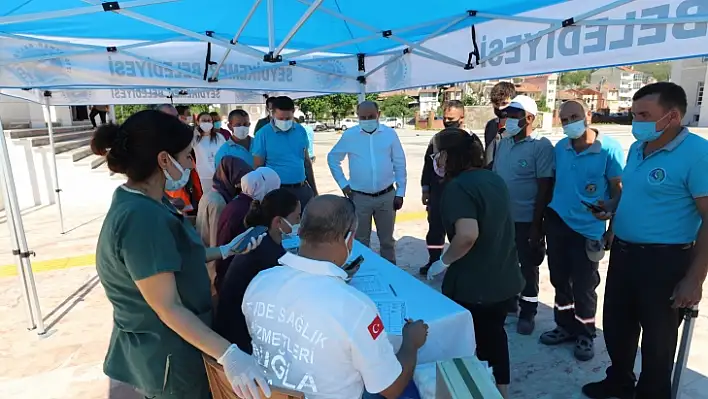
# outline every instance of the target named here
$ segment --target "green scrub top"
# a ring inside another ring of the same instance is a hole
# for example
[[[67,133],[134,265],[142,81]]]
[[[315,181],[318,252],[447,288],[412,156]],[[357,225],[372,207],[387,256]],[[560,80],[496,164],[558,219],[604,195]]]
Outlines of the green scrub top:
[[[97,271],[108,298],[113,306],[113,329],[103,371],[111,378],[130,384],[148,396],[160,396],[202,398],[193,394],[195,387],[208,387],[205,371],[200,351],[188,343],[163,323],[141,295],[135,282],[165,272],[174,274],[177,289],[183,305],[210,326],[212,311],[210,284],[205,264],[205,249],[197,232],[165,198],[161,203],[151,198],[120,186],[115,192],[98,239],[96,257]]]

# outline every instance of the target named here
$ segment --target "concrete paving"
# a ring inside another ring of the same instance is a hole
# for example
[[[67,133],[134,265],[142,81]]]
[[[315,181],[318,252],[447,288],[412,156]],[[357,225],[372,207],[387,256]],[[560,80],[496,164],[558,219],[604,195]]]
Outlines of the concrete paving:
[[[35,275],[47,332],[42,338],[27,329],[26,314],[17,277],[0,277],[0,377],[0,398],[47,399],[92,398],[131,399],[137,397],[129,387],[109,380],[102,372],[102,363],[110,333],[112,312],[93,266],[62,268],[66,266],[81,266],[79,262],[59,261],[55,258],[90,259],[112,191],[121,182],[101,175],[99,182],[88,175],[92,189],[91,194],[85,194],[86,181],[64,182],[66,227],[72,230],[61,236],[55,206],[25,210],[23,219],[31,249],[37,252],[36,263],[47,265]],[[545,263],[541,268],[541,304],[536,331],[532,336],[520,336],[515,333],[515,318],[510,318],[508,324],[512,370],[511,397],[521,399],[531,398],[565,399],[582,397],[579,391],[581,384],[603,378],[605,368],[609,363],[601,331],[596,341],[597,355],[592,361],[581,363],[572,357],[572,346],[550,348],[538,345],[538,334],[553,327],[552,315],[553,293]],[[396,228],[398,262],[400,267],[417,277],[417,270],[427,259],[424,240],[427,227],[420,198],[419,178],[424,151],[432,132],[401,131],[400,135],[407,155],[409,185],[404,208]],[[707,322],[702,314],[698,319],[687,371],[682,382],[683,399],[708,398],[708,330],[702,328]],[[338,191],[327,170],[326,153],[339,136],[332,133],[321,133],[316,137],[316,174],[321,193]],[[627,127],[600,126],[601,130],[618,139],[626,150],[633,141]],[[10,248],[7,227],[0,226],[0,248]],[[0,256],[0,269],[13,262],[12,256],[4,251]],[[599,268],[604,281],[597,290],[602,299],[607,264],[606,259]],[[554,142],[563,137],[556,133],[549,136]],[[6,225],[4,215],[0,212],[0,224]],[[602,315],[599,311],[597,325],[602,326]],[[374,235],[372,247],[378,246]],[[701,310],[708,308],[704,300]]]

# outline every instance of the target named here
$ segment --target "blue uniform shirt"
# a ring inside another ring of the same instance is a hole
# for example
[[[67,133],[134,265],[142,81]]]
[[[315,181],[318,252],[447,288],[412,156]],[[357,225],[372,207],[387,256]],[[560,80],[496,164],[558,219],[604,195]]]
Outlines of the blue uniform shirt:
[[[563,220],[571,229],[592,240],[601,240],[606,228],[606,222],[598,220],[580,201],[594,203],[600,200],[607,201],[610,197],[610,180],[621,177],[624,164],[624,155],[620,142],[608,136],[598,135],[595,142],[588,148],[580,153],[576,152],[569,138],[565,138],[558,142],[555,147],[556,177],[552,201],[549,205]]]
[[[613,223],[613,230],[618,238],[633,243],[658,244],[683,244],[695,241],[702,221],[695,203],[696,198],[708,196],[708,141],[684,129],[674,140],[645,158],[642,143],[636,142],[630,147],[623,175],[623,191]]]
[[[249,166],[254,167],[254,162],[253,155],[244,147],[236,143],[231,139],[230,139],[220,147],[215,156],[215,166],[217,170],[222,159],[226,156],[230,156],[240,158],[246,162]]]
[[[294,123],[291,129],[285,132],[276,130],[270,122],[261,128],[258,133],[254,138],[251,149],[254,156],[258,157],[264,160],[264,165],[272,169],[279,175],[282,184],[294,184],[304,182],[306,177],[305,170],[305,152],[308,148],[309,144],[307,134],[301,125]]]
[[[308,126],[303,126],[307,134],[308,142],[308,153],[310,158],[312,158],[315,156],[314,151],[314,131],[312,127]]]

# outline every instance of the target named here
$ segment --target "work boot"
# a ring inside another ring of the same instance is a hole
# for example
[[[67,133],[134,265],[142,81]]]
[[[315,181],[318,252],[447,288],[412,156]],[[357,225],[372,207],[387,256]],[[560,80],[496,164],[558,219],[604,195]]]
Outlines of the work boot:
[[[530,335],[533,333],[535,326],[535,322],[534,317],[519,317],[517,324],[517,333],[523,335]]]
[[[620,386],[607,379],[601,381],[587,384],[582,387],[582,393],[590,399],[607,399],[611,398],[626,399],[634,399],[635,397],[633,385],[625,386]]]
[[[592,338],[582,335],[577,337],[574,351],[574,355],[578,360],[582,361],[586,361],[591,360],[594,356],[594,342]]]
[[[545,332],[541,335],[539,339],[541,343],[550,346],[572,341],[575,339],[575,336],[563,328],[559,326],[554,329],[550,331]]]
[[[419,270],[419,274],[424,277],[427,276],[428,271],[430,268],[433,262],[431,262],[429,261],[426,265],[422,266]]]

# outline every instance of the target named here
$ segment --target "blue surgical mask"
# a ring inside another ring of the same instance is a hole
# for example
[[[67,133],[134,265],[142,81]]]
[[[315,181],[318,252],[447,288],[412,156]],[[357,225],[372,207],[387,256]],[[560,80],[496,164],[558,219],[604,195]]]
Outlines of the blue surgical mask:
[[[574,122],[573,122],[563,126],[563,131],[565,135],[571,139],[576,139],[580,137],[585,133],[586,129],[585,120],[579,120]]]
[[[221,121],[216,121],[218,122],[214,122],[213,125],[214,129],[220,129],[221,127]]]
[[[361,129],[368,133],[372,133],[377,130],[379,124],[378,120],[372,119],[374,120],[359,120],[359,125]]]
[[[281,131],[287,131],[291,129],[293,125],[293,121],[291,120],[284,120],[274,119],[274,124],[277,129]]]
[[[176,180],[172,177],[166,169],[162,169],[166,179],[165,188],[166,191],[173,191],[178,190],[184,187],[188,182],[190,177],[191,169],[187,168],[183,168],[175,159],[170,156],[170,159],[175,167],[181,174],[180,179]]]
[[[658,131],[656,127],[657,122],[665,118],[668,114],[667,114],[655,122],[653,121],[632,121],[632,134],[638,142],[650,142],[655,140],[659,138],[663,133],[665,129]]]
[[[522,128],[519,124],[520,124],[520,120],[519,119],[511,118],[507,118],[505,124],[505,130],[502,134],[502,137],[510,137],[514,136],[520,132],[521,132]]]

